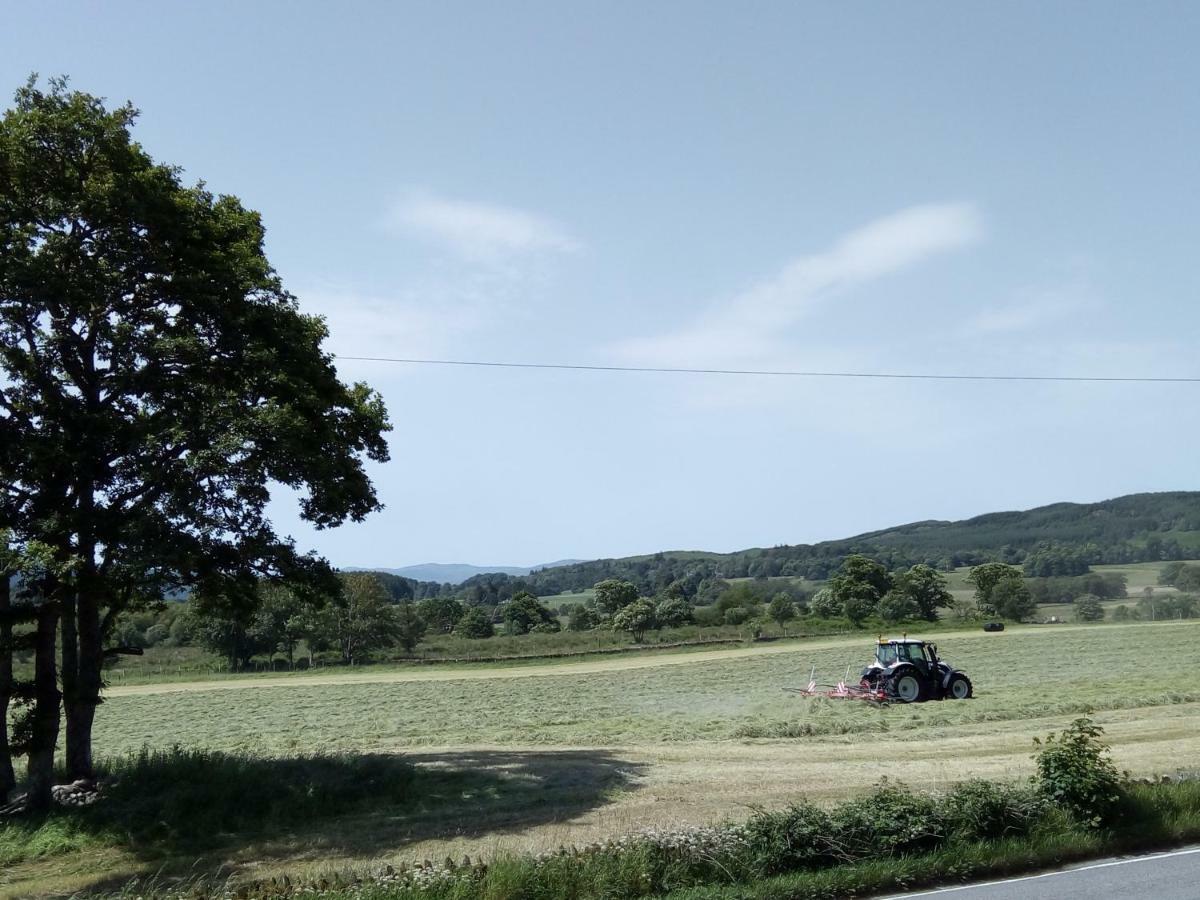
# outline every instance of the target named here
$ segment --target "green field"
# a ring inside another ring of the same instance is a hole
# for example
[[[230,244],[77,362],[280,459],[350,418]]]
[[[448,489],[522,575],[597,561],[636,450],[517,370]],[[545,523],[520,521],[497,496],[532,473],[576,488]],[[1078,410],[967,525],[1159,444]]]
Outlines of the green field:
[[[384,807],[322,822],[295,822],[287,831],[256,839],[230,833],[227,847],[198,853],[166,842],[147,854],[113,843],[89,850],[85,867],[76,854],[11,859],[0,880],[12,894],[81,887],[103,876],[185,866],[259,873],[386,860],[535,849],[582,842],[645,826],[739,818],[748,806],[775,806],[802,795],[827,800],[865,789],[884,775],[926,788],[974,776],[1021,778],[1030,771],[1031,740],[1090,710],[1107,727],[1121,765],[1137,773],[1176,770],[1200,751],[1200,688],[1153,661],[1188,659],[1200,635],[1200,622],[1119,626],[1026,626],[991,635],[975,630],[938,633],[942,654],[974,679],[977,699],[878,709],[851,703],[797,698],[781,689],[806,683],[811,668],[833,681],[864,663],[871,655],[871,634],[668,654],[604,657],[530,665],[459,668],[443,666],[118,687],[100,710],[96,735],[99,751],[111,755],[172,745],[238,751],[269,758],[324,752],[400,754],[423,771],[459,780],[449,803],[443,779],[417,782],[435,793],[409,807]]]

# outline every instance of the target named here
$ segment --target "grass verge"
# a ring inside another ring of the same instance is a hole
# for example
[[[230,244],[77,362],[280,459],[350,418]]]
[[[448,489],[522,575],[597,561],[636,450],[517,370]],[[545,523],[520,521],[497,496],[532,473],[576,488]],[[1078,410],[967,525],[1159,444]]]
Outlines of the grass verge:
[[[1113,853],[1164,847],[1200,838],[1200,781],[1127,787],[1107,829],[1093,828],[1030,788],[971,781],[942,796],[916,794],[894,785],[882,785],[874,795],[827,809],[801,804],[782,811],[760,813],[743,825],[640,833],[604,843],[540,856],[510,856],[485,864],[447,862],[408,869],[332,874],[304,884],[280,880],[231,888],[225,884],[144,882],[129,884],[118,896],[162,897],[235,896],[340,900],[552,900],[559,898],[669,897],[673,900],[827,900],[1012,874]]]

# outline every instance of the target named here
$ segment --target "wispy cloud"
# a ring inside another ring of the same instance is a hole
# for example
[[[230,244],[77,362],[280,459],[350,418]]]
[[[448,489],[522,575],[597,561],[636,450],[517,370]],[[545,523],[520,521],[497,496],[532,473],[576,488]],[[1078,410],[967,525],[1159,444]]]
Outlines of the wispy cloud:
[[[336,355],[363,356],[437,356],[445,353],[466,336],[478,330],[489,320],[488,305],[462,296],[433,297],[427,290],[417,294],[406,292],[364,292],[345,287],[323,287],[298,292],[303,312],[324,316],[331,332],[326,347]]]
[[[425,191],[414,191],[404,197],[392,207],[387,217],[389,227],[445,245],[464,258],[479,262],[495,262],[514,256],[543,252],[562,253],[578,250],[581,245],[562,225],[545,216],[515,208],[444,197]]]
[[[718,303],[678,330],[661,336],[636,338],[621,342],[616,349],[620,358],[645,364],[688,366],[746,364],[765,365],[778,354],[788,333],[819,301],[931,257],[975,243],[982,234],[981,220],[974,208],[964,203],[915,206],[874,221],[846,235],[822,253],[798,258],[785,265],[778,273],[725,302]]]
[[[1064,319],[1093,305],[1076,287],[1058,289],[1050,289],[1027,292],[1025,297],[1009,305],[982,310],[964,323],[961,331],[965,337],[983,337],[1025,332]]]

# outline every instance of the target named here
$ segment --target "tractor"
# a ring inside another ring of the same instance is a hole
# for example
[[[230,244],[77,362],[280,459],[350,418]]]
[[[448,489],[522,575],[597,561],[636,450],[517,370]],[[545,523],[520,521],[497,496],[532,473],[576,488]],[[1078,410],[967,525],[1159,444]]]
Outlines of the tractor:
[[[925,641],[905,637],[901,639],[879,639],[876,649],[875,660],[861,671],[861,688],[884,696],[889,700],[908,703],[947,699],[969,699],[974,691],[968,677],[938,658],[936,645]]]

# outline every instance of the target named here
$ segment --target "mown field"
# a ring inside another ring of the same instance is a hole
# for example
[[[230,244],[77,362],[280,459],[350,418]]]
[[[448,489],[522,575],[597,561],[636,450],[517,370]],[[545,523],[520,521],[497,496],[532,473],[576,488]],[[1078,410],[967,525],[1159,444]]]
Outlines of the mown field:
[[[671,654],[593,658],[534,666],[440,667],[121,687],[113,690],[97,718],[97,747],[109,755],[177,745],[280,758],[315,752],[398,754],[430,777],[416,780],[416,796],[320,821],[306,817],[256,837],[231,833],[201,853],[166,839],[135,851],[109,839],[80,853],[13,851],[1,863],[0,881],[11,894],[78,888],[102,878],[183,867],[260,874],[418,857],[471,856],[584,842],[639,827],[741,818],[749,807],[778,805],[801,796],[829,800],[866,789],[884,775],[920,787],[936,787],[973,776],[1021,778],[1030,772],[1031,740],[1090,710],[1108,730],[1119,763],[1137,774],[1178,770],[1200,753],[1200,687],[1169,662],[1189,660],[1200,637],[1200,622],[1116,626],[1027,626],[995,634],[948,630],[936,635],[944,656],[974,678],[976,700],[884,708],[799,698],[782,689],[806,683],[811,667],[832,680],[857,670],[871,655],[872,634]]]

